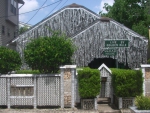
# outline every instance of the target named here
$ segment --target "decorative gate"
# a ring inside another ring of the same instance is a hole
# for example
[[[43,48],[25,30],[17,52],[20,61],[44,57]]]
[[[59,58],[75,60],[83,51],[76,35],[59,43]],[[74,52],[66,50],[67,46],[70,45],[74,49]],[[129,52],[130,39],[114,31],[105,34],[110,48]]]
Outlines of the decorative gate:
[[[98,69],[100,70],[101,84],[100,93],[99,97],[101,98],[105,98],[106,97],[111,98],[111,103],[113,99],[112,100],[113,96],[113,91],[111,83],[111,70],[104,64],[102,64]]]

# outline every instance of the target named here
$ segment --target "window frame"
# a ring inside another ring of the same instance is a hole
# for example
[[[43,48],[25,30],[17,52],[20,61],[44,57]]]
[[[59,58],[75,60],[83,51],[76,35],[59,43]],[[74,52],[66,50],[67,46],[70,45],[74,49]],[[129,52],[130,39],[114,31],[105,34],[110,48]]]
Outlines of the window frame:
[[[15,0],[11,0],[10,7],[11,12],[15,15],[16,15],[17,11],[17,2]]]
[[[10,88],[10,96],[15,96],[13,97],[18,96],[26,96],[27,97],[34,96],[34,85],[29,86],[27,85],[14,85],[13,87],[13,84]]]
[[[5,27],[6,26],[2,25],[2,34],[5,35]]]

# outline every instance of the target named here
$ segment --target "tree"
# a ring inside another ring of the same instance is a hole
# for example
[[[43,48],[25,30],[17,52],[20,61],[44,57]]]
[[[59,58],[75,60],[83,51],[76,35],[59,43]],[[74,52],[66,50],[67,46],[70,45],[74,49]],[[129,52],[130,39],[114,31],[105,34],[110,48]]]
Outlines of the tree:
[[[109,12],[105,13],[101,13],[100,12],[101,16],[105,16],[113,19],[123,24],[127,27],[133,30],[141,35],[146,36],[144,37],[148,37],[148,26],[150,25],[150,21],[149,6],[147,4],[150,2],[147,0],[115,0],[114,4],[112,5],[114,6],[111,6],[107,4],[105,4],[104,9]]]
[[[23,26],[25,27],[21,27],[19,30],[19,34],[21,34],[28,30],[29,29],[28,26]]]
[[[39,70],[42,73],[54,73],[58,72],[59,68],[59,66],[67,64],[71,64],[71,58],[74,52],[74,46],[71,41],[70,38],[67,38],[66,35],[60,35],[60,33],[58,32],[53,32],[53,33],[51,37],[40,37],[36,39],[32,40],[31,41],[31,42],[27,44],[25,51],[25,60],[28,65],[33,69]]]
[[[19,55],[16,51],[9,49],[5,47],[0,47],[0,72],[1,74],[5,74],[9,72],[14,71],[20,68],[21,64],[21,60]]]

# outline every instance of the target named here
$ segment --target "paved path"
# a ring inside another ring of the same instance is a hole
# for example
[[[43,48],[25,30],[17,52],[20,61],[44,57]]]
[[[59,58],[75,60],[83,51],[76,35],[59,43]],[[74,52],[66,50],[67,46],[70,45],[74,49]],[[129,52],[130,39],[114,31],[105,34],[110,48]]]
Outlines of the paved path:
[[[94,110],[69,110],[71,109],[67,110],[66,109],[64,110],[59,110],[45,109],[2,109],[1,108],[0,113],[100,113],[98,111]]]
[[[61,108],[45,109],[20,109],[16,108],[12,109],[0,109],[0,113],[131,113],[129,109],[123,109],[119,110],[115,108],[114,107],[107,104],[98,104],[98,110],[85,110],[74,108],[76,109],[69,108],[61,109]]]

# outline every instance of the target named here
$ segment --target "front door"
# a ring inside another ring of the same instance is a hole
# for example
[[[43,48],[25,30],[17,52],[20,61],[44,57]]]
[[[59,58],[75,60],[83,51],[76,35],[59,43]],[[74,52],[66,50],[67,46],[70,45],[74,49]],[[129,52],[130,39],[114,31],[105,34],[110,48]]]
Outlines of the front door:
[[[107,96],[105,94],[106,90],[106,85],[107,77],[102,77],[101,79],[101,83],[100,94],[100,98],[103,98]]]

